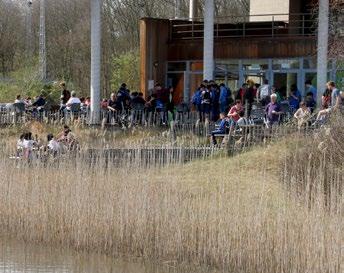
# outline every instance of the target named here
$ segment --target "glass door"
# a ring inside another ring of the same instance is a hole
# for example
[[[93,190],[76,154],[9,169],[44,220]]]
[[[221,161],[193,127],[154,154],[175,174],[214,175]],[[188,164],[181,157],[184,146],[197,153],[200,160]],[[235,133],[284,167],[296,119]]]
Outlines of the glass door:
[[[292,71],[293,72],[287,71],[279,71],[273,73],[273,84],[276,89],[280,93],[282,97],[287,98],[289,97],[290,92],[292,85],[296,85],[297,86],[298,90],[301,90],[299,84],[300,84],[300,80],[301,78],[298,72]]]

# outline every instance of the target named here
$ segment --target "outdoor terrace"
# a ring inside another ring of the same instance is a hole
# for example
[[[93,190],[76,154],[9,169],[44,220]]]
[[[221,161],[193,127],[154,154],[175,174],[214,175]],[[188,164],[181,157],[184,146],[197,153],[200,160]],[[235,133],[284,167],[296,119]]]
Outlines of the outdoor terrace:
[[[216,18],[214,29],[214,38],[217,39],[236,38],[261,37],[269,38],[315,36],[316,32],[315,18],[313,14],[307,13],[293,13],[289,14],[266,14],[242,16],[220,17]],[[170,20],[170,41],[179,40],[186,40],[203,39],[204,35],[204,23],[200,17],[193,21],[187,20]]]

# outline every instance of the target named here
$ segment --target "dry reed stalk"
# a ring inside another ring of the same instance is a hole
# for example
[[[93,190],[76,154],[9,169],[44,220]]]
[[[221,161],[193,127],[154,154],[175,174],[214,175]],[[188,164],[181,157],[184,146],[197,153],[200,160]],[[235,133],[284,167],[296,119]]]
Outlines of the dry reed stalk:
[[[171,165],[167,168],[141,169],[137,161],[124,163],[121,168],[105,167],[105,159],[98,157],[91,168],[85,160],[66,159],[58,164],[48,164],[18,165],[2,154],[0,164],[0,229],[2,233],[32,241],[36,241],[117,255],[137,256],[165,261],[186,262],[194,264],[204,264],[225,269],[230,272],[342,272],[341,252],[344,226],[339,208],[335,213],[328,214],[322,195],[318,190],[314,197],[316,206],[309,208],[301,201],[295,202],[283,188],[279,177],[280,165],[285,157],[285,145],[281,143],[265,149],[260,148],[232,158],[199,161],[186,165]],[[338,205],[343,203],[342,196],[337,196]]]

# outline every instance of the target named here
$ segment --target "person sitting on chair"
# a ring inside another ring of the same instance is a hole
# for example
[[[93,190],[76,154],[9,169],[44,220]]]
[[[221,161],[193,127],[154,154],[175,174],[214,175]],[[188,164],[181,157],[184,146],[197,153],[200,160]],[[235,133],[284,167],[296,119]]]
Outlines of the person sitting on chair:
[[[315,122],[311,125],[316,126],[319,122],[322,123],[323,123],[329,115],[334,110],[338,107],[336,107],[338,104],[338,97],[340,96],[340,92],[338,88],[337,90],[335,83],[331,81],[327,83],[327,88],[331,93],[331,103],[329,107],[325,109],[319,111]]]
[[[81,103],[80,99],[76,96],[76,92],[74,91],[71,92],[71,96],[70,98],[66,104],[66,109],[70,111],[71,109],[72,111],[71,106],[74,105],[81,105]]]
[[[311,112],[309,108],[307,106],[305,102],[301,102],[300,107],[296,112],[295,111],[294,117],[297,121],[298,122],[298,126],[299,128],[306,124],[311,116]]]
[[[247,118],[245,118],[245,114],[242,110],[239,114],[240,117],[236,124],[240,127],[242,126],[249,125],[249,122]]]
[[[221,135],[226,133],[226,129],[228,122],[227,118],[226,117],[225,113],[220,113],[220,124],[217,130],[212,131],[211,136],[211,140],[213,145],[217,145],[216,138],[217,135]]]
[[[233,106],[231,108],[227,116],[230,118],[230,123],[231,127],[235,125],[236,123],[240,118],[240,113],[244,113],[244,111],[241,100],[236,100],[236,104]]]

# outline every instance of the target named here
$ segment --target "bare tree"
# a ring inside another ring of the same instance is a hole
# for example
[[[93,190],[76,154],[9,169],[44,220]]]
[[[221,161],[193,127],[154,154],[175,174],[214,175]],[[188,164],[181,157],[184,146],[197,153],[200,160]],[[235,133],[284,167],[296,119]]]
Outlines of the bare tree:
[[[89,0],[46,0],[46,43],[47,65],[47,78],[51,80],[64,80],[69,82],[69,87],[77,90],[85,95],[89,93],[90,88],[91,48],[90,40],[91,34],[90,9]],[[133,56],[138,56],[139,42],[139,19],[143,17],[168,18],[173,18],[175,11],[175,0],[103,0],[102,13],[102,28],[101,55],[102,59],[101,68],[101,84],[102,96],[106,96],[111,91],[110,82],[115,68],[114,59],[133,51]],[[0,0],[0,72],[5,73],[18,69],[22,64],[22,60],[26,57],[25,48],[26,29],[25,20],[27,9],[26,1]],[[215,16],[226,16],[236,14],[248,14],[248,0],[215,0]],[[39,1],[33,1],[32,10],[32,37],[34,44],[33,61],[37,61],[39,35]],[[180,16],[186,20],[189,16],[189,0],[180,0]],[[198,17],[203,17],[204,0],[197,0]],[[131,73],[137,73],[138,69],[133,68]]]
[[[4,76],[9,72],[17,68],[16,65],[16,59],[20,54],[24,54],[25,47],[25,43],[23,18],[21,16],[21,8],[16,4],[18,3],[6,0],[2,0],[0,3],[0,70]]]
[[[330,22],[331,34],[332,34],[329,43],[329,56],[334,57],[339,60],[344,60],[344,1],[342,0],[332,0],[330,1],[331,9],[331,14],[332,14]]]

